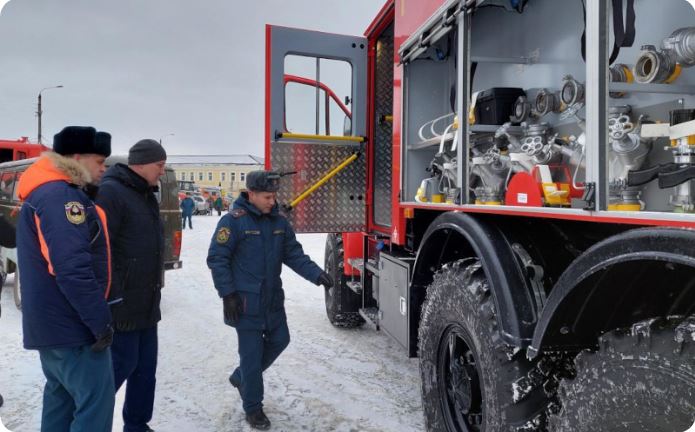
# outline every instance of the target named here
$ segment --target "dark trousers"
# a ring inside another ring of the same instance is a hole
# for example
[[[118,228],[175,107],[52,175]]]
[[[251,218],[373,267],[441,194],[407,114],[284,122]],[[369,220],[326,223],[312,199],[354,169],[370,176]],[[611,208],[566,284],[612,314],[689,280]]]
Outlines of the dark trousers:
[[[238,340],[238,350],[240,358],[240,366],[236,368],[233,374],[234,379],[241,384],[240,389],[244,410],[248,415],[262,408],[264,390],[262,373],[271,365],[289,344],[290,338],[287,322],[283,322],[280,326],[270,331],[254,330],[237,330]]]
[[[140,432],[148,430],[147,424],[152,418],[155,392],[158,345],[157,326],[148,329],[115,333],[112,348],[114,375],[116,392],[127,379],[126,394],[123,409],[124,432]]]
[[[47,381],[44,388],[41,432],[110,432],[112,428],[113,412],[115,400],[115,394],[111,355],[109,348],[99,353],[92,352],[90,346],[86,345],[78,348],[46,349],[39,350],[41,365]]]
[[[188,220],[189,228],[192,229],[192,215],[183,215],[182,220],[182,228],[185,229],[186,224],[186,220]]]

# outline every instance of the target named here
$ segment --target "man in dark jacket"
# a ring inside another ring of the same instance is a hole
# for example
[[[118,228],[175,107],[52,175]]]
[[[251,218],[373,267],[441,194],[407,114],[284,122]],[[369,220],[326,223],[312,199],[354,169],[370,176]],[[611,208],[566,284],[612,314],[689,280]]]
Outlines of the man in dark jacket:
[[[111,242],[113,276],[111,293],[109,297],[115,330],[112,352],[116,391],[127,380],[126,395],[123,410],[124,432],[140,432],[151,431],[147,423],[152,419],[155,389],[158,345],[157,324],[161,318],[160,303],[163,280],[163,226],[155,193],[159,179],[165,172],[166,151],[156,140],[146,139],[138,142],[129,150],[128,165],[116,164],[107,171],[100,186],[97,202],[106,212]]]
[[[17,248],[22,296],[24,347],[38,350],[43,371],[47,381],[44,388],[41,432],[90,431],[111,431],[115,392],[109,346],[112,340],[111,316],[106,300],[109,294],[109,243],[105,217],[84,190],[87,185],[97,183],[105,170],[104,161],[110,153],[110,135],[96,132],[93,127],[65,127],[54,137],[53,152],[47,152],[24,172],[18,184],[18,194],[23,203],[17,222]]]
[[[180,206],[182,213],[182,219],[183,217],[182,224],[184,230],[186,225],[186,220],[188,220],[189,228],[192,229],[192,216],[196,205],[192,198],[190,192],[187,192],[185,198],[181,201]]]
[[[331,277],[305,255],[287,219],[279,213],[276,197],[280,176],[272,172],[254,171],[247,175],[246,182],[248,193],[244,192],[235,202],[232,211],[221,218],[210,244],[207,261],[208,266],[211,270],[215,287],[223,301],[225,323],[237,329],[240,364],[229,378],[231,384],[240,391],[247,422],[254,428],[265,430],[270,428],[270,422],[263,411],[263,383],[262,372],[269,367],[288,345],[290,339],[284,307],[284,293],[280,276],[283,263],[311,282],[328,288],[333,285]]]

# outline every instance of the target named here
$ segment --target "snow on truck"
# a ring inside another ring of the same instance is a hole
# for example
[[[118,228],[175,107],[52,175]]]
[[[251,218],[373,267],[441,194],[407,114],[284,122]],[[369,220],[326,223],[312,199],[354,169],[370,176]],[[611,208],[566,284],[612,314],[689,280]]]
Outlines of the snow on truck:
[[[374,326],[399,341],[407,355],[419,358],[426,425],[429,431],[684,431],[695,421],[695,67],[695,10],[686,0],[389,0],[361,38],[268,25],[266,31],[266,159],[268,168],[289,174],[279,195],[297,232],[328,232],[324,267],[340,282],[324,293],[329,321],[337,327]]]

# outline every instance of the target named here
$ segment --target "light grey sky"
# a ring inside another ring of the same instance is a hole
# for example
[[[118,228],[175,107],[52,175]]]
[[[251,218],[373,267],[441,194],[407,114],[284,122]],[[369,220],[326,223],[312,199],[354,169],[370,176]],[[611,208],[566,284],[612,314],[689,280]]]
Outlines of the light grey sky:
[[[0,139],[14,139],[28,135],[35,142],[37,133],[36,105],[38,92],[41,88],[62,84],[65,88],[43,91],[43,144],[51,145],[53,135],[67,124],[90,125],[113,134],[113,153],[122,154],[139,139],[147,137],[157,139],[163,136],[164,144],[170,154],[221,154],[246,153],[263,156],[265,31],[266,23],[361,36],[386,0],[16,0],[9,0],[0,13]]]

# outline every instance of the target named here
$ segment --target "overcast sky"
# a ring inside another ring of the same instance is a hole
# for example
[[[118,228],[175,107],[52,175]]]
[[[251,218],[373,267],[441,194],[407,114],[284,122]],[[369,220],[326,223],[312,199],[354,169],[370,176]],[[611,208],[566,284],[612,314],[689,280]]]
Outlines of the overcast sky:
[[[0,13],[0,139],[15,139],[27,135],[35,142],[37,133],[36,105],[38,91],[45,87],[64,84],[64,88],[43,91],[43,144],[51,145],[53,135],[65,125],[90,125],[113,134],[113,153],[123,153],[140,138],[162,138],[169,154],[222,154],[245,153],[263,156],[265,23],[361,36],[385,0],[31,0],[9,0]]]

